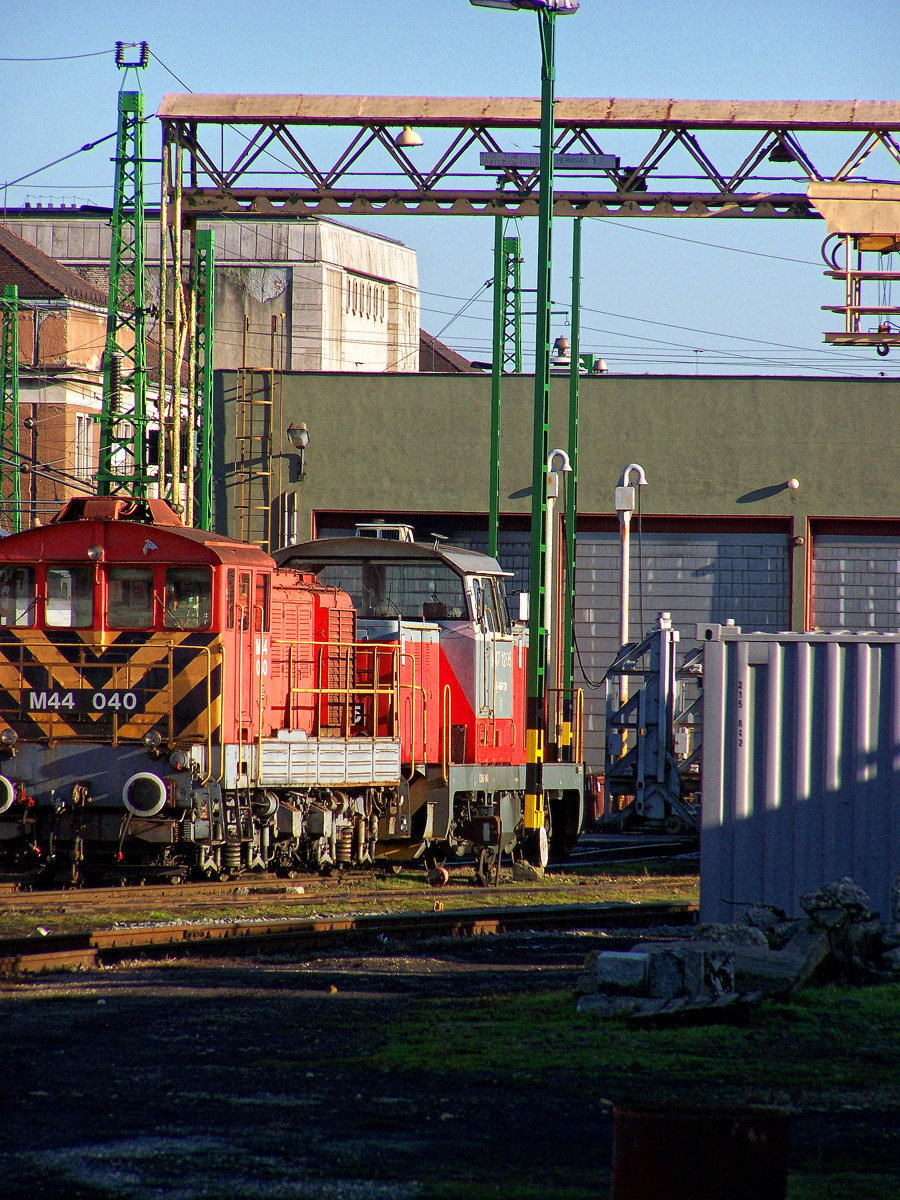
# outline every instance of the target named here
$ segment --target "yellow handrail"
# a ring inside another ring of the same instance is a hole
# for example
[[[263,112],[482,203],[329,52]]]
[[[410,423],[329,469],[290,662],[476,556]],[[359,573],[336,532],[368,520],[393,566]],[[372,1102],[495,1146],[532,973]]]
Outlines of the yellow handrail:
[[[452,701],[450,685],[445,683],[443,698],[443,723],[444,721],[442,744],[442,779],[444,783],[448,782],[448,773],[450,754],[451,720],[451,709]]]

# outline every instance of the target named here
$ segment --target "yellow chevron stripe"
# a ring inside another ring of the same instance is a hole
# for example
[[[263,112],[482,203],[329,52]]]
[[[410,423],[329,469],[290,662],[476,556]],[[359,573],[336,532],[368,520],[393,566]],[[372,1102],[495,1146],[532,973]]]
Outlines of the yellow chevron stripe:
[[[128,691],[139,687],[151,668],[168,667],[170,651],[176,651],[190,636],[192,631],[172,631],[165,634],[150,634],[145,642],[127,645],[132,654],[126,663],[103,662],[103,656],[120,635],[103,639],[88,631],[81,637],[82,661],[74,664],[67,661],[61,650],[46,633],[36,630],[24,630],[13,638],[35,659],[33,663],[9,663],[1,653],[12,645],[8,640],[0,646],[0,688],[13,698],[19,709],[23,692],[32,690],[22,671],[21,666],[40,666],[49,672],[47,691]],[[169,714],[197,686],[201,689],[201,704],[208,671],[222,663],[222,644],[217,638],[208,646],[185,646],[192,659],[171,679],[171,688],[163,687],[149,698],[143,709],[119,724],[118,737],[124,740],[137,740],[152,727],[161,723],[164,736],[169,734]],[[57,740],[96,739],[99,734],[108,738],[106,724],[110,713],[82,713],[90,719],[70,724],[66,715],[51,710],[27,713],[41,732],[36,737]],[[209,721],[214,731],[221,723],[221,700],[213,694],[211,706],[204,705],[186,728],[174,730],[178,740],[205,740],[209,735]],[[94,669],[104,674],[103,686],[93,687],[90,679]]]

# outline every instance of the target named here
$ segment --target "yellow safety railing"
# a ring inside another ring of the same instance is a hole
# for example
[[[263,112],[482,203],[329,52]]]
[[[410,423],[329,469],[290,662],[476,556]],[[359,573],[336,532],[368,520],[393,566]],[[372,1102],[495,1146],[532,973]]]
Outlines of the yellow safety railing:
[[[548,689],[548,725],[558,735],[553,739],[560,748],[571,747],[571,762],[583,762],[584,730],[584,694],[581,688],[571,689]],[[567,723],[564,719],[564,707],[567,699],[571,699],[571,716],[568,730]]]
[[[338,646],[330,642],[315,640],[290,644],[287,663],[288,679],[287,693],[288,728],[292,728],[299,696],[312,696],[324,698],[325,702],[340,700],[342,704],[341,724],[349,734],[351,705],[367,697],[372,697],[372,735],[377,734],[378,700],[386,697],[390,702],[389,721],[395,736],[398,722],[400,685],[399,674],[400,647],[386,644],[367,642],[348,643]],[[310,648],[315,653],[316,671],[319,682],[304,686],[295,681],[300,668],[310,660],[299,662],[294,654],[297,646]],[[326,654],[347,653],[346,686],[333,684],[325,678]],[[353,655],[371,658],[372,684],[361,684],[354,676],[350,661]],[[380,666],[390,657],[389,681],[382,683],[379,679]]]
[[[443,727],[442,750],[442,782],[447,783],[449,777],[448,773],[451,745],[451,709],[452,701],[450,684],[444,686],[443,698]]]

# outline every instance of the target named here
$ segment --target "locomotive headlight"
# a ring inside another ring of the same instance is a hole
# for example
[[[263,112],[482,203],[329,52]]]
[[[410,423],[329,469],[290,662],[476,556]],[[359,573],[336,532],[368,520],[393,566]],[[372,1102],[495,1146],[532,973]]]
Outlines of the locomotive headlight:
[[[129,778],[123,788],[122,795],[125,808],[134,815],[140,817],[152,817],[159,813],[167,802],[167,791],[162,779],[148,772],[139,772]]]
[[[87,556],[92,562],[97,563],[101,562],[104,557],[104,550],[102,546],[95,544],[89,547],[87,551]]]
[[[7,749],[14,747],[18,740],[18,736],[15,730],[8,727],[0,733],[0,744]]]
[[[189,768],[190,759],[188,753],[182,750],[174,750],[169,757],[169,762],[173,769],[177,771],[183,771]]]
[[[142,742],[148,750],[155,750],[160,746],[162,739],[160,734],[157,730],[150,730],[142,737]]]
[[[16,798],[16,789],[12,782],[4,777],[0,776],[0,814],[7,812],[10,809]]]

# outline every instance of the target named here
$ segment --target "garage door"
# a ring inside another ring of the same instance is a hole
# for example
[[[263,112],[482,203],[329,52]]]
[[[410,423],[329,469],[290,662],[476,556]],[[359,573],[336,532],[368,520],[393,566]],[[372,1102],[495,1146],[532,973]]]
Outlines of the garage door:
[[[893,630],[900,628],[900,537],[879,538],[848,535],[838,536],[823,535],[813,538],[812,624],[820,629]]]
[[[631,638],[636,641],[640,635],[642,606],[644,631],[654,627],[658,611],[670,611],[674,626],[682,632],[682,651],[696,645],[692,635],[696,623],[732,619],[746,631],[781,631],[790,626],[790,590],[788,538],[778,534],[644,534],[640,565],[636,538],[632,537],[631,590]],[[588,682],[599,683],[618,649],[619,573],[619,538],[617,533],[586,533],[579,535],[576,613],[576,631],[581,675],[575,679],[585,688],[586,706],[585,755],[591,768],[599,771],[603,759],[604,689],[591,688]]]

